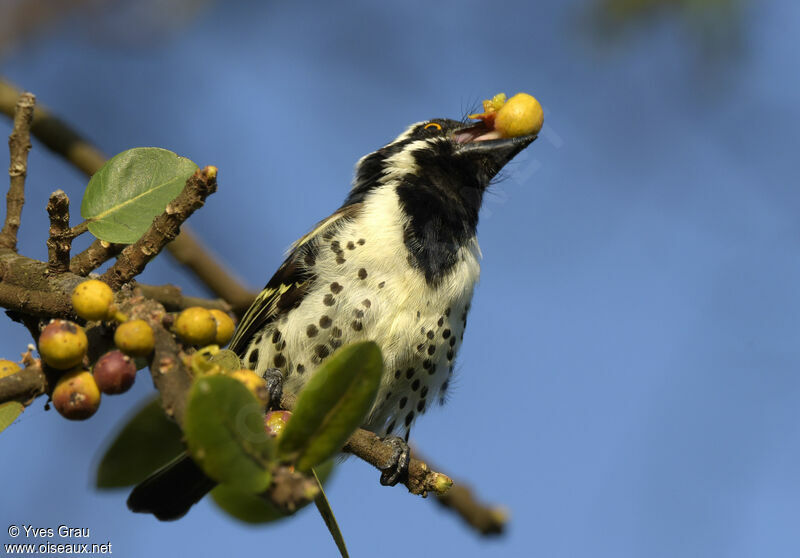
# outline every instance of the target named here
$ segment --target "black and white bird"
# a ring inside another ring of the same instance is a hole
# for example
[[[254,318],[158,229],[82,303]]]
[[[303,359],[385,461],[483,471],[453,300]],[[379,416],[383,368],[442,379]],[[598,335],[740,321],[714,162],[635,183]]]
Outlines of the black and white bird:
[[[479,277],[480,250],[475,236],[483,195],[500,169],[537,137],[532,135],[497,140],[486,123],[472,124],[446,119],[435,119],[413,124],[390,143],[357,162],[353,186],[343,205],[290,248],[288,256],[241,320],[229,348],[239,354],[245,364],[262,375],[283,378],[283,389],[297,394],[322,363],[342,344],[373,339],[383,351],[384,373],[377,397],[363,427],[382,435],[395,447],[396,463],[382,474],[381,483],[396,484],[408,470],[408,434],[415,420],[435,402],[444,400],[464,333],[473,292]],[[186,457],[160,470],[134,490],[128,502],[132,510],[153,513],[162,520],[180,517],[214,484]]]

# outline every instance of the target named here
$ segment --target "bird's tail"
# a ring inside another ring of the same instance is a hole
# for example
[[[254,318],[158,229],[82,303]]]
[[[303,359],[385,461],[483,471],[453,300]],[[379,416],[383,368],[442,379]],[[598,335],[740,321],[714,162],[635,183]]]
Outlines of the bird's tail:
[[[133,489],[127,501],[128,508],[134,512],[151,513],[160,520],[164,521],[175,520],[186,514],[192,506],[205,496],[217,483],[206,476],[188,455],[184,453],[157,470]]]

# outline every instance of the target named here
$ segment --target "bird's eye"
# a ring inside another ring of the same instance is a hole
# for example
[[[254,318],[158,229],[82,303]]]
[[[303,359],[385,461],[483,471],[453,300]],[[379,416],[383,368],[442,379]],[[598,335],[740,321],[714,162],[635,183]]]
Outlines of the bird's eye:
[[[434,122],[430,122],[423,127],[424,130],[440,131],[442,130],[442,126],[438,123]]]

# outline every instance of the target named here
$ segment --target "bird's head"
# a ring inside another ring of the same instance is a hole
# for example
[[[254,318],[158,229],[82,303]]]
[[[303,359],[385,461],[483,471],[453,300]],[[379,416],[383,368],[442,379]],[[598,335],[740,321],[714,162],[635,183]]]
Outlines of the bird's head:
[[[479,209],[483,193],[497,173],[516,155],[536,139],[536,134],[510,138],[501,138],[486,121],[471,124],[449,119],[433,119],[411,125],[392,142],[361,159],[357,164],[354,184],[347,203],[359,202],[372,190],[391,183],[397,186],[400,192],[411,189],[424,197],[433,196],[448,199],[455,203],[462,202],[475,209]]]
[[[369,207],[389,193],[393,202],[387,206],[377,202],[381,212],[400,211],[397,215],[381,214],[387,224],[398,218],[401,222],[403,241],[410,254],[409,259],[412,266],[422,271],[429,283],[435,284],[443,279],[459,258],[459,251],[474,241],[483,194],[493,178],[511,159],[536,139],[536,134],[503,139],[489,121],[470,125],[447,119],[434,119],[411,125],[391,143],[364,157],[358,162],[353,187],[344,206],[363,203]]]

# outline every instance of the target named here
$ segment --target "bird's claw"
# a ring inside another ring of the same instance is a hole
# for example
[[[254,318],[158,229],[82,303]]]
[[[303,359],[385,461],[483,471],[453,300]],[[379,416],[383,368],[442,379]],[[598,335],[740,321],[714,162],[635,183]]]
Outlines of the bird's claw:
[[[283,387],[284,378],[280,369],[274,368],[269,368],[263,373],[263,377],[266,382],[269,398],[269,403],[268,407],[271,409],[280,409]]]
[[[399,482],[403,482],[407,480],[410,460],[410,449],[408,443],[402,438],[395,436],[388,436],[382,441],[391,447],[392,451],[392,455],[387,466],[381,469],[382,473],[380,479],[380,483],[385,486],[394,486]]]

